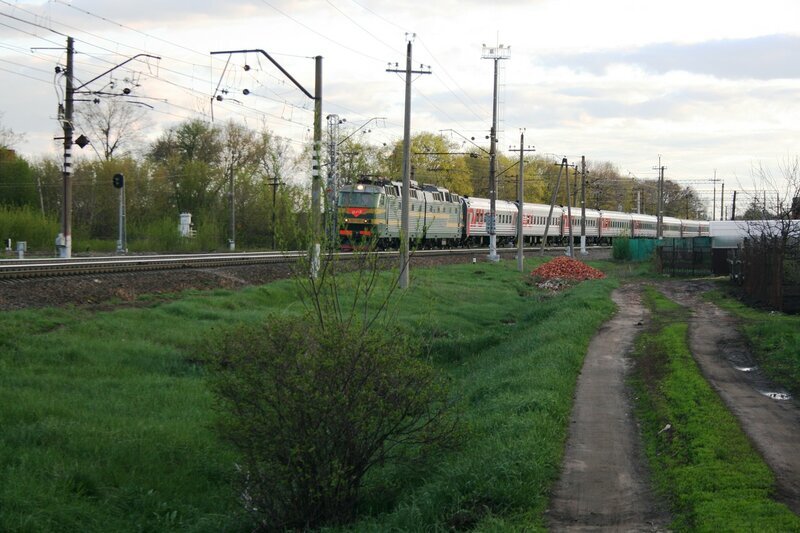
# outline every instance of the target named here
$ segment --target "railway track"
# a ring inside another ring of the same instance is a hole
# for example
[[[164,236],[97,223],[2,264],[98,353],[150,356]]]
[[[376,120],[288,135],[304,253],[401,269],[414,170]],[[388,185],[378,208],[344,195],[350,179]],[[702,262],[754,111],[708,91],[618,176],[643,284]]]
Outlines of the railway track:
[[[162,270],[194,269],[228,267],[259,264],[280,264],[295,263],[305,257],[305,252],[245,252],[239,253],[194,254],[88,257],[80,257],[68,259],[52,258],[10,259],[0,260],[0,280],[26,279],[44,277],[50,278],[63,276],[112,273],[157,271]],[[473,249],[465,248],[444,250],[417,250],[412,254],[417,257],[429,257],[463,255],[484,259],[489,249]],[[546,249],[547,255],[559,255],[564,253],[565,247],[551,247]],[[502,248],[497,251],[503,257],[516,254],[516,248]],[[354,258],[356,254],[349,252],[341,252],[338,257],[343,260]],[[526,248],[525,252],[529,257],[539,253],[539,248]],[[598,246],[590,248],[590,253],[603,250],[607,251],[609,247]],[[397,256],[397,252],[376,252],[388,258]]]

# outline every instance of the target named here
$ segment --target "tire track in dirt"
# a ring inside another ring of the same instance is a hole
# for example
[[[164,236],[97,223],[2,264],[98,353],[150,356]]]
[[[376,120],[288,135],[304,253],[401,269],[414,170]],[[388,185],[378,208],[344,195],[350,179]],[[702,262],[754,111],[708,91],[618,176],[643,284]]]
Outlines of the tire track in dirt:
[[[665,295],[692,310],[689,328],[689,340],[691,351],[704,376],[739,422],[748,437],[776,476],[777,500],[785,504],[796,514],[800,514],[800,453],[797,448],[800,438],[800,408],[793,399],[774,399],[767,394],[775,392],[778,398],[786,392],[774,385],[757,369],[746,342],[738,330],[738,321],[728,313],[702,298],[702,293],[715,287],[711,282],[683,282],[663,282],[658,285]]]
[[[650,486],[649,473],[639,440],[638,431],[625,379],[631,365],[628,356],[633,347],[635,338],[648,318],[648,312],[641,302],[640,287],[630,284],[613,292],[612,298],[619,308],[616,315],[602,326],[590,343],[576,390],[568,439],[560,478],[555,487],[548,513],[549,528],[553,531],[614,531],[625,532],[666,531],[670,520],[664,505],[658,502]]]

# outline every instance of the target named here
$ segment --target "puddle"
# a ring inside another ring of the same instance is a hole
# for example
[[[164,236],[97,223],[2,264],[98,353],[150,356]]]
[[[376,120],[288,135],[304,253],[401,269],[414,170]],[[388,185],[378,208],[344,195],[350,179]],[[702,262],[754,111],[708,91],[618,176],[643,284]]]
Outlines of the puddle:
[[[772,399],[777,400],[791,400],[791,395],[787,393],[781,392],[774,392],[758,391],[762,394]]]
[[[734,366],[735,369],[742,372],[752,372],[758,369],[757,368],[756,366],[743,367],[739,366]]]

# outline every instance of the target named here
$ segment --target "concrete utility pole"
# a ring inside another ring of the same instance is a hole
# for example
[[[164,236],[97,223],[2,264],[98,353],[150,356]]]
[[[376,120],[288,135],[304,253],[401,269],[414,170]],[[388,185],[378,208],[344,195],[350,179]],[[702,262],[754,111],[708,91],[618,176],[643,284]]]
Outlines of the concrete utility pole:
[[[63,144],[64,148],[63,159],[63,195],[62,218],[62,230],[56,239],[57,249],[61,258],[70,258],[72,249],[72,171],[73,117],[74,95],[74,41],[72,37],[67,37],[66,82],[65,100],[63,112],[63,129],[64,137]]]
[[[581,156],[581,173],[582,177],[581,188],[581,255],[587,255],[586,242],[585,219],[586,219],[585,206],[585,202],[586,174],[587,174],[585,156]]]
[[[659,162],[657,167],[653,167],[654,170],[658,170],[659,174],[658,181],[658,190],[657,213],[657,221],[656,236],[659,240],[663,238],[663,210],[664,188],[664,171],[666,167],[661,165],[661,156],[659,153],[658,160]]]
[[[574,257],[574,248],[573,225],[571,214],[570,182],[567,168],[565,177],[566,179],[566,196],[568,229],[568,246],[567,255],[570,257]],[[573,165],[575,176],[577,176],[577,165]]]
[[[516,228],[517,242],[517,263],[518,269],[521,273],[524,268],[524,257],[523,253],[524,243],[523,227],[524,209],[524,153],[536,151],[534,147],[525,148],[524,141],[524,136],[525,128],[522,128],[520,134],[520,142],[518,151],[520,152],[519,162],[517,196],[518,212]],[[510,151],[517,151],[511,147]]]
[[[731,220],[735,220],[736,206],[736,198],[737,192],[738,191],[734,190],[733,195],[733,200],[731,212]]]
[[[409,287],[410,253],[409,249],[410,229],[410,211],[409,213],[411,172],[410,155],[410,131],[411,109],[411,74],[430,74],[430,68],[417,71],[412,70],[412,44],[415,34],[405,34],[408,40],[407,47],[406,67],[404,71],[399,70],[396,63],[394,69],[388,67],[385,71],[397,73],[404,72],[405,76],[405,102],[404,125],[403,154],[402,166],[403,184],[401,198],[401,227],[400,250],[400,270],[399,287],[403,289]]]
[[[119,64],[114,66],[88,81],[76,87],[74,85],[74,41],[73,37],[67,37],[67,54],[65,74],[66,82],[63,108],[59,104],[59,116],[62,120],[64,153],[63,184],[62,229],[56,238],[56,246],[59,258],[70,258],[72,249],[72,152],[74,127],[73,121],[75,94],[82,91],[85,87],[116,69],[140,57],[147,57],[161,60],[161,57],[148,54],[137,54]],[[82,134],[75,140],[75,144],[82,148],[90,142]],[[125,89],[124,95],[130,94],[130,89]],[[56,67],[56,73],[60,72],[60,67]]]
[[[716,174],[716,169],[714,169],[714,178],[710,181],[712,181],[712,186],[713,190],[712,195],[712,221],[716,220],[716,185],[717,181]]]
[[[724,179],[721,184],[720,208],[720,220],[724,220],[725,219],[724,212],[724,200],[725,188]]]
[[[321,171],[322,117],[322,56],[315,56],[315,87],[314,94],[311,93],[284,69],[278,62],[262,49],[249,49],[245,50],[219,51],[210,52],[210,55],[259,53],[263,55],[275,66],[299,89],[309,98],[314,101],[313,140],[312,155],[312,182],[311,215],[312,241],[311,252],[311,276],[316,278],[320,264],[321,210],[321,184],[322,180]]]
[[[497,116],[498,100],[497,96],[498,78],[498,64],[500,60],[509,58],[510,47],[502,45],[494,47],[489,47],[483,45],[482,59],[492,59],[494,63],[493,92],[493,115],[490,136],[489,187],[490,203],[490,214],[486,221],[487,229],[490,241],[489,260],[495,262],[499,261],[499,256],[497,252],[496,227],[496,152],[497,130]]]

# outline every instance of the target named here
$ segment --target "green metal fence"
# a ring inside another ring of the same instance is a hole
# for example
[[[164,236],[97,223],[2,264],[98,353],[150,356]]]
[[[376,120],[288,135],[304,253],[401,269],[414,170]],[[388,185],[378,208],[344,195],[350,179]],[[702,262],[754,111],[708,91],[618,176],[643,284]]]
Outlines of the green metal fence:
[[[712,249],[710,237],[695,237],[693,238],[668,238],[657,241],[657,254],[659,270],[663,273],[673,276],[687,276],[712,275]]]
[[[639,239],[629,239],[628,243],[630,251],[631,261],[647,261],[651,259],[656,247],[657,241],[653,239],[646,239],[643,238]]]

